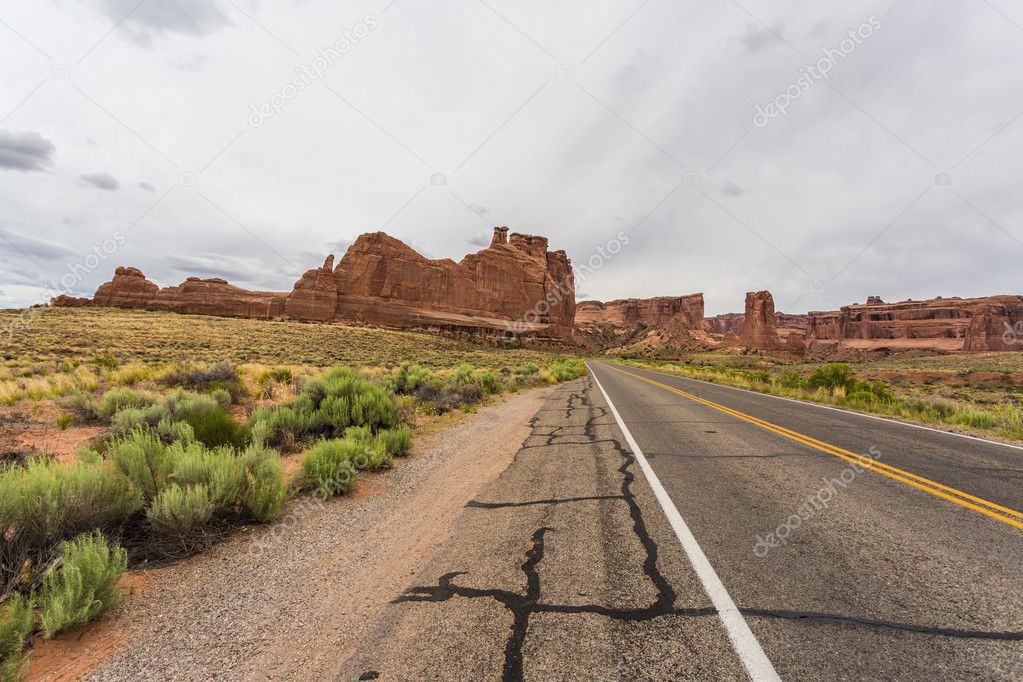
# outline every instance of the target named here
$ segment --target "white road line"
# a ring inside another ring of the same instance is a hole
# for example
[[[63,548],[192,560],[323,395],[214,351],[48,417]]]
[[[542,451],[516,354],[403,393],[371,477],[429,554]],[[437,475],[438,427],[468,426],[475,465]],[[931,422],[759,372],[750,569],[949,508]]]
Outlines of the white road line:
[[[915,428],[949,436],[954,436],[993,445],[1012,449],[1023,450],[1023,446],[1010,444],[961,433],[935,428],[900,420],[855,411],[843,408],[790,398],[762,392],[749,390],[717,383],[629,365],[622,365],[633,369],[653,373],[661,376],[690,381],[706,384],[710,386],[748,393],[757,396],[762,396],[795,403],[800,405],[835,411],[846,415],[881,421],[897,425]]]
[[[595,373],[590,368],[590,373],[605,399],[639,465],[683,548],[692,566],[719,615],[734,649],[752,680],[759,681],[781,681],[779,676],[741,613],[738,609],[681,515],[651,467]]]

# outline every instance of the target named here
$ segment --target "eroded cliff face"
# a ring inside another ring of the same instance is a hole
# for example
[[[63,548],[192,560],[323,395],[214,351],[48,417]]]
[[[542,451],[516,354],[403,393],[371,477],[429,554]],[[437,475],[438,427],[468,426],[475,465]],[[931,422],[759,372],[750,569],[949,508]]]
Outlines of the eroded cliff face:
[[[644,299],[622,299],[608,302],[592,301],[578,302],[575,318],[576,325],[581,327],[606,325],[629,326],[640,324],[650,327],[660,327],[673,318],[680,317],[684,323],[695,329],[701,329],[704,309],[703,293],[698,293],[684,296],[673,297],[667,296]]]
[[[702,292],[691,295],[642,299],[622,299],[608,302],[586,301],[577,303],[575,315],[576,338],[590,347],[605,349],[620,347],[635,351],[658,346],[676,348],[709,348],[709,340],[704,329],[704,301]]]
[[[127,308],[146,308],[160,289],[156,284],[146,279],[142,271],[136,268],[120,266],[116,270],[112,280],[99,286],[93,298],[94,305]]]
[[[1023,296],[1005,295],[965,299],[956,297],[894,303],[885,303],[877,296],[870,297],[867,303],[844,306],[839,311],[810,312],[807,339],[810,350],[819,355],[847,355],[857,352],[887,353],[915,349],[937,352],[1023,350]]]
[[[776,327],[777,323],[775,313],[773,295],[768,291],[747,292],[746,297],[743,330],[740,338],[742,346],[760,350],[780,350],[785,347],[778,335]]]
[[[399,327],[426,327],[480,336],[522,336],[571,340],[575,309],[574,281],[571,264],[564,251],[549,251],[547,238],[512,233],[505,227],[497,227],[489,248],[464,257],[461,262],[428,259],[398,240],[382,232],[361,235],[334,268],[334,256],[329,256],[321,267],[306,271],[290,293],[248,291],[218,278],[206,279],[191,277],[179,286],[160,289],[135,268],[118,268],[112,281],[100,286],[90,304],[120,307],[145,308],[200,314],[324,321],[348,321]],[[68,297],[54,298],[53,305],[82,304]]]

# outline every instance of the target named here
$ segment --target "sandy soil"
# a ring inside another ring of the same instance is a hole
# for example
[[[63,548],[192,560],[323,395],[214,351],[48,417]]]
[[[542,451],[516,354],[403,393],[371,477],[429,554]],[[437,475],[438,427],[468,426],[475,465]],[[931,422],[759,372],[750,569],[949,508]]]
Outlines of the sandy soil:
[[[38,647],[28,670],[29,680],[102,679],[317,679],[331,674],[355,649],[387,604],[402,593],[414,574],[450,536],[453,521],[481,487],[505,471],[530,431],[529,421],[553,389],[545,388],[523,393],[469,415],[461,424],[419,438],[412,456],[403,460],[391,471],[361,477],[355,494],[320,504],[314,497],[292,501],[277,524],[244,530],[201,556],[158,570],[156,577],[127,597],[123,606],[97,625]]]

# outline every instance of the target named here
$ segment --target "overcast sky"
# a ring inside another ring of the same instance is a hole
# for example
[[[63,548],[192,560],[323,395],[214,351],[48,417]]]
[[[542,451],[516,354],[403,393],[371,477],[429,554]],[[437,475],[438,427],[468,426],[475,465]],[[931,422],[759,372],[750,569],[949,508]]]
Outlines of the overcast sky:
[[[324,0],[11,0],[0,3],[0,307],[44,302],[55,289],[88,296],[120,264],[137,266],[161,286],[177,284],[190,274],[224,277],[244,287],[289,290],[300,274],[366,231],[385,230],[431,257],[456,259],[488,243],[492,224],[547,237],[579,265],[624,231],[630,244],[578,283],[579,298],[610,299],[705,292],[708,315],[741,310],[746,290],[770,289],[784,312],[831,309],[877,294],[888,300],[1019,292],[1023,241],[1023,7],[1008,0],[918,0],[810,3],[779,0],[579,2],[476,0],[328,2]],[[785,113],[766,106],[788,91],[787,104]]]

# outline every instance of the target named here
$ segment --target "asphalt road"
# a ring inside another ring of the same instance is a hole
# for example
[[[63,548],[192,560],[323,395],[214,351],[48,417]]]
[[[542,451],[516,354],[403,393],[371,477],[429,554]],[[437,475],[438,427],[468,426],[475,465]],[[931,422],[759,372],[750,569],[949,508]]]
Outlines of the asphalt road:
[[[1023,450],[1016,448],[604,362],[589,365],[779,676],[789,679],[1023,679],[1023,513]]]
[[[467,505],[440,551],[416,572],[351,658],[339,663],[339,679],[545,680],[812,679],[1023,679],[1023,450],[602,362],[590,362],[591,376],[559,387],[531,421],[532,432],[507,470]]]

